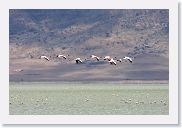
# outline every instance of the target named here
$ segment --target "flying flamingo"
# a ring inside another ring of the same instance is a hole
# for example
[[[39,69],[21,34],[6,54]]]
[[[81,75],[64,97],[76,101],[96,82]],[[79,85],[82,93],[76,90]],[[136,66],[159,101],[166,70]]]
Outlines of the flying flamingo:
[[[106,60],[110,61],[112,58],[110,56],[106,56],[105,55],[104,60]]]
[[[76,64],[83,63],[83,62],[80,58],[76,58],[76,60],[75,58]]]
[[[44,59],[48,61],[50,61],[50,59],[46,56],[40,56],[40,59]]]
[[[132,58],[131,58],[127,56],[126,56],[122,59],[127,60],[131,63],[133,62]]]
[[[116,61],[112,58],[109,62],[111,65],[116,65]]]
[[[100,58],[98,56],[92,55],[90,57],[97,60],[98,62]]]
[[[59,55],[56,57],[61,58],[67,59],[66,58],[66,56],[64,55]]]

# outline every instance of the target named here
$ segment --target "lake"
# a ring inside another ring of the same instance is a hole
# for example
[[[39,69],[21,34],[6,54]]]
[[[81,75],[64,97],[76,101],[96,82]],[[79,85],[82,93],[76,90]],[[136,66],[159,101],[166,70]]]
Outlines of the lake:
[[[133,84],[129,84],[109,82],[48,82],[10,82],[9,91],[9,114],[12,115],[169,115],[169,95],[168,84]]]

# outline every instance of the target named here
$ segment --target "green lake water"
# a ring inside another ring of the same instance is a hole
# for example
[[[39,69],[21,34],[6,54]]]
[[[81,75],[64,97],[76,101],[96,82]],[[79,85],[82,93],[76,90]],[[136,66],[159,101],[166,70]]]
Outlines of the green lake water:
[[[71,82],[62,82],[64,83],[56,82],[21,82],[23,83],[10,82],[9,93],[9,114],[12,115],[169,115],[169,92],[167,84],[131,84],[109,83],[104,83],[100,82],[92,83],[85,83],[79,82],[75,83]]]

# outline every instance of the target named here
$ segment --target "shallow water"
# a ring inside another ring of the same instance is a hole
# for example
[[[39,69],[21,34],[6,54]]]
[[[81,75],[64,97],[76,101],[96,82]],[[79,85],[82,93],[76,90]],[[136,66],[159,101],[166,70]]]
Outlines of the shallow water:
[[[85,83],[79,82],[75,83],[71,82],[66,82],[62,83],[56,82],[46,82],[48,83],[40,82],[23,82],[21,83],[10,83],[9,104],[9,113],[12,115],[165,115],[169,114],[169,110],[168,93],[169,93],[167,84],[130,84],[108,83]]]

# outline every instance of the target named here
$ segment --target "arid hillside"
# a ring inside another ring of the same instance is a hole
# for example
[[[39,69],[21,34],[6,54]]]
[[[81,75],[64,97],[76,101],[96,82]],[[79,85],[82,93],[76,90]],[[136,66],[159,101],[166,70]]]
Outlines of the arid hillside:
[[[10,52],[9,56],[10,60],[10,81],[52,81],[95,80],[107,80],[111,81],[132,80],[168,80],[169,76],[169,10],[85,10],[77,10],[10,10],[9,20],[9,48]],[[133,63],[123,62],[117,62],[117,65],[111,65],[105,60],[96,61],[89,58],[93,54],[101,57],[108,56],[122,58],[126,56],[133,58]],[[81,58],[85,62],[82,64],[75,64],[74,59],[77,57]],[[45,55],[49,57],[51,61],[47,61],[43,59],[39,59],[41,55]],[[66,60],[55,57],[59,54],[63,54],[67,56]]]

